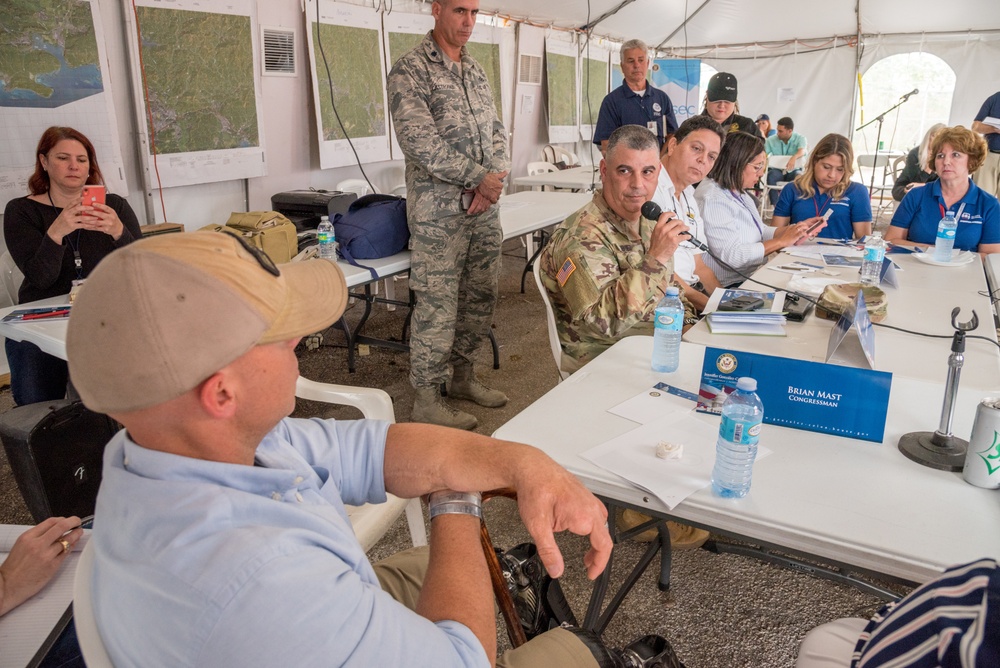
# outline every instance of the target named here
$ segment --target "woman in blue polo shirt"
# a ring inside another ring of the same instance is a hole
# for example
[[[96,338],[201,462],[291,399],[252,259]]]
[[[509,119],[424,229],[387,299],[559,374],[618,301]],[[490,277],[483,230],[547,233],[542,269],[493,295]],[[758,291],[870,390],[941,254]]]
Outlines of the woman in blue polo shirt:
[[[977,251],[984,254],[1000,252],[1000,205],[997,198],[976,186],[969,176],[983,163],[987,149],[986,143],[980,135],[961,126],[944,129],[936,135],[931,146],[932,166],[938,176],[938,180],[906,194],[894,215],[885,237],[887,241],[907,240],[918,245],[932,246],[935,242],[938,225],[947,211],[955,212],[959,220],[954,249]]]
[[[839,239],[863,237],[872,231],[872,213],[868,189],[860,183],[852,181],[854,155],[852,145],[846,137],[838,134],[827,134],[814,148],[804,171],[795,180],[784,187],[775,206],[771,222],[776,228],[809,220],[818,221],[828,210],[832,212],[826,227],[819,232],[816,236]]]

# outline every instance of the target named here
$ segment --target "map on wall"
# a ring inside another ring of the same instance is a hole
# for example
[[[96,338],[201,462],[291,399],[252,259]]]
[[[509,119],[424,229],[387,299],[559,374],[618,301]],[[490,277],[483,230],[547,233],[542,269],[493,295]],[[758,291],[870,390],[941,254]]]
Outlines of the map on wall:
[[[305,11],[310,62],[312,69],[312,86],[321,168],[326,169],[364,163],[390,160],[389,129],[382,44],[382,25],[380,14],[372,8],[319,0],[319,27],[317,31],[317,0],[308,0]]]
[[[136,10],[141,30],[141,41],[146,85],[149,91],[149,111],[155,131],[155,151],[159,155],[260,146],[256,111],[251,24],[249,16],[175,10],[157,7],[139,6]]]
[[[577,83],[577,67],[576,44],[556,38],[550,35],[546,40],[547,110],[548,108],[549,142],[576,142],[580,137],[578,115],[579,99]]]
[[[143,115],[143,147],[147,184],[154,189],[254,177],[266,174],[261,123],[261,102],[258,86],[258,44],[254,0],[171,0],[168,7],[158,0],[135,0],[135,20],[129,21],[131,59],[134,87],[138,92],[138,107]]]
[[[582,60],[581,86],[583,93],[581,101],[581,131],[584,140],[590,140],[593,136],[593,131],[597,121],[602,103],[608,92],[610,51],[605,48],[592,45],[588,48],[584,47]]]
[[[0,112],[3,116],[2,140],[0,144],[0,208],[13,198],[27,195],[27,180],[33,170],[38,139],[46,128],[53,125],[71,126],[84,133],[94,144],[108,189],[120,195],[127,195],[112,98],[107,76],[103,34],[96,3],[79,0],[6,0],[3,4],[3,13],[0,44]]]
[[[337,25],[319,24],[319,41],[317,41],[317,24],[313,23],[313,42],[323,48],[316,48],[314,65],[320,90],[319,96],[322,124],[322,138],[328,142],[347,138],[380,136],[387,134],[386,113],[381,88],[382,78],[380,52],[380,35],[378,30]],[[337,108],[336,116],[329,93],[331,84]],[[330,65],[331,78],[327,75],[327,61]],[[350,63],[350,67],[341,67],[341,63]]]

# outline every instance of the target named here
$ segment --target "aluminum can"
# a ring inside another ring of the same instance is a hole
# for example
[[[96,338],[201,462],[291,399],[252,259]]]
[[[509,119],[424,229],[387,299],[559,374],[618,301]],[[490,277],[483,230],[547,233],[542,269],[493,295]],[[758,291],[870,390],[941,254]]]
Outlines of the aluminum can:
[[[963,477],[969,484],[989,489],[1000,489],[1000,397],[989,397],[982,400],[977,408],[963,471]]]

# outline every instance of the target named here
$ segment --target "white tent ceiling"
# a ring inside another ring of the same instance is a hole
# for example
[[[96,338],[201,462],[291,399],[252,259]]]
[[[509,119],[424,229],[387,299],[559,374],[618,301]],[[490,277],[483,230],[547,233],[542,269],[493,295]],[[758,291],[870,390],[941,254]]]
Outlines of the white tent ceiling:
[[[595,24],[593,34],[620,40],[638,38],[655,47],[681,49],[686,45],[696,47],[795,40],[821,40],[836,36],[857,35],[859,22],[862,34],[932,33],[1000,30],[1000,0],[988,0],[809,0],[794,2],[783,0],[588,0],[481,0],[481,11],[529,20],[533,23],[563,28],[581,28],[590,22]]]

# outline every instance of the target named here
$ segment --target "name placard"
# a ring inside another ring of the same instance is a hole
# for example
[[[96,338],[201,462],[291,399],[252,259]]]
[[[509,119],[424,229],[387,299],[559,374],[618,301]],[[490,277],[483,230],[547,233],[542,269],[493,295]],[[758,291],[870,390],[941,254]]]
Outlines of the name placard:
[[[748,376],[755,378],[758,384],[757,393],[764,405],[764,423],[877,442],[883,439],[892,375],[886,372],[827,364],[717,348],[706,348],[699,394],[698,411],[720,413],[723,400],[734,390],[739,377]]]

